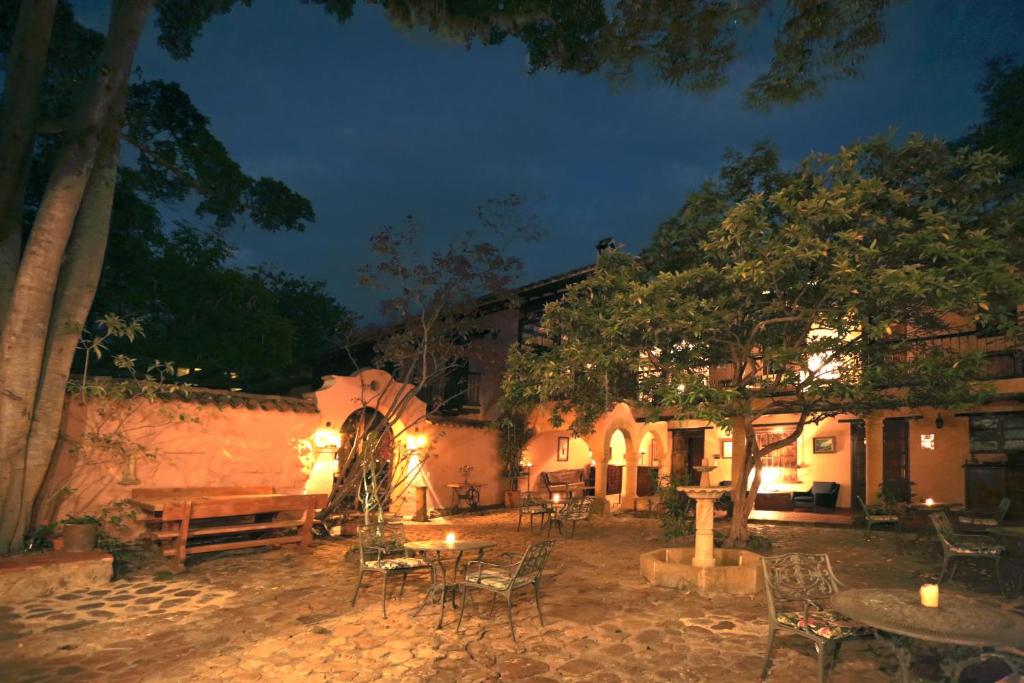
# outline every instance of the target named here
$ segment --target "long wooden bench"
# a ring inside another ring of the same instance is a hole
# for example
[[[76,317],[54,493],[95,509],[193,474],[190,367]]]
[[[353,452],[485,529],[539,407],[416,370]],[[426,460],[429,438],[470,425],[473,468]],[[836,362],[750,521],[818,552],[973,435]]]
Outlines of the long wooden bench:
[[[312,540],[312,526],[317,505],[322,502],[323,496],[298,494],[294,495],[271,494],[237,495],[226,495],[180,500],[163,500],[159,516],[152,519],[161,525],[152,535],[161,544],[163,555],[169,558],[172,568],[177,571],[183,570],[186,557],[190,555],[234,549],[291,544],[308,547]],[[218,541],[217,536],[237,535],[252,532],[284,531],[296,529],[296,535],[264,536],[255,539]],[[209,538],[212,542],[197,544],[189,541]]]

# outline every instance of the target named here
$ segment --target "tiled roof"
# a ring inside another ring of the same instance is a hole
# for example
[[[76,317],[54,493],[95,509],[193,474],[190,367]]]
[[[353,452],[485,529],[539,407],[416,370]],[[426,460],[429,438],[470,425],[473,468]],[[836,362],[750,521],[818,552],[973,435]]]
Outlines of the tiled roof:
[[[172,400],[205,405],[213,405],[223,408],[245,408],[253,410],[306,413],[317,413],[318,409],[314,399],[275,395],[265,395],[206,388],[190,387],[186,391],[161,394],[160,398],[168,401]]]

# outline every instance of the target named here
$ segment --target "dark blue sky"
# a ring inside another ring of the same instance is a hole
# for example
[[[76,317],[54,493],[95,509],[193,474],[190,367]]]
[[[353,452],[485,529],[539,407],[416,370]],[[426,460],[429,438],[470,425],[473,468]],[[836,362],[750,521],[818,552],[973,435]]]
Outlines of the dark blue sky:
[[[887,12],[887,41],[870,52],[862,79],[830,84],[824,97],[764,114],[742,109],[741,91],[770,56],[765,48],[748,50],[734,66],[731,84],[711,97],[645,83],[615,89],[599,77],[526,73],[525,51],[518,42],[469,50],[424,33],[395,31],[378,8],[359,5],[351,22],[341,26],[318,9],[292,1],[264,0],[213,21],[204,31],[189,62],[174,62],[156,44],[156,30],[148,29],[137,62],[146,77],[179,81],[248,174],[275,176],[312,200],[318,220],[305,234],[267,234],[250,228],[233,235],[242,265],[270,264],[325,281],[341,302],[360,312],[373,314],[373,297],[357,290],[354,269],[367,260],[366,239],[381,226],[414,214],[427,229],[432,242],[441,243],[473,224],[475,205],[512,192],[527,197],[547,234],[543,242],[518,249],[531,280],[591,262],[596,240],[613,235],[634,251],[643,247],[658,224],[677,210],[686,194],[715,171],[725,147],[744,149],[761,138],[774,139],[787,162],[892,128],[955,138],[981,115],[975,88],[987,59],[1019,50],[1024,28],[1024,4],[1018,0],[974,2],[916,2],[898,5]],[[102,30],[107,1],[85,0],[75,4],[83,20]]]

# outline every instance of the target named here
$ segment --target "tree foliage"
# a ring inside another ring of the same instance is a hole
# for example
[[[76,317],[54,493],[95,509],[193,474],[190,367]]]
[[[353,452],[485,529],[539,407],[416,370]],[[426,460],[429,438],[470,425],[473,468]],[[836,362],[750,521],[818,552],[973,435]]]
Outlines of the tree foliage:
[[[603,257],[595,274],[545,310],[544,325],[562,342],[548,353],[512,352],[505,387],[508,398],[521,406],[549,402],[557,419],[570,417],[573,431],[587,433],[596,419],[620,400],[638,402],[660,415],[705,420],[743,433],[750,450],[737,449],[734,497],[742,506],[751,469],[756,492],[763,455],[795,441],[805,424],[843,413],[859,414],[900,405],[959,406],[975,401],[983,389],[972,382],[980,358],[933,341],[936,335],[980,327],[1005,332],[1016,330],[1016,302],[1024,301],[1021,273],[1007,258],[1007,244],[1021,239],[1024,202],[1001,191],[1005,158],[990,152],[951,149],[945,142],[914,136],[898,146],[883,138],[857,143],[832,155],[811,155],[792,173],[781,172],[773,152],[762,144],[746,157],[730,155],[720,176],[689,197],[679,219],[664,224],[653,241],[656,247],[640,258],[618,253]],[[795,414],[797,428],[782,441],[760,446],[753,440],[753,421],[771,413]]]

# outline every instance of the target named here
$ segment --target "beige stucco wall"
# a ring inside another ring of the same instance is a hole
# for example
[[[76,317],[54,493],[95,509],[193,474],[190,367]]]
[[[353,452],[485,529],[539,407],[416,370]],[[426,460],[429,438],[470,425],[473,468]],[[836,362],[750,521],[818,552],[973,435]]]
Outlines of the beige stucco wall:
[[[140,398],[134,400],[133,416],[124,426],[151,455],[136,458],[137,483],[124,483],[125,463],[122,459],[102,450],[79,448],[86,413],[80,401],[69,401],[65,414],[63,439],[57,453],[53,475],[47,483],[44,495],[53,496],[65,486],[72,491],[57,508],[56,520],[71,514],[95,513],[112,502],[130,497],[131,489],[139,487],[173,487],[270,485],[280,492],[302,492],[306,478],[292,441],[310,436],[321,420],[318,414],[159,401],[152,403]],[[92,403],[90,411],[103,406]]]

